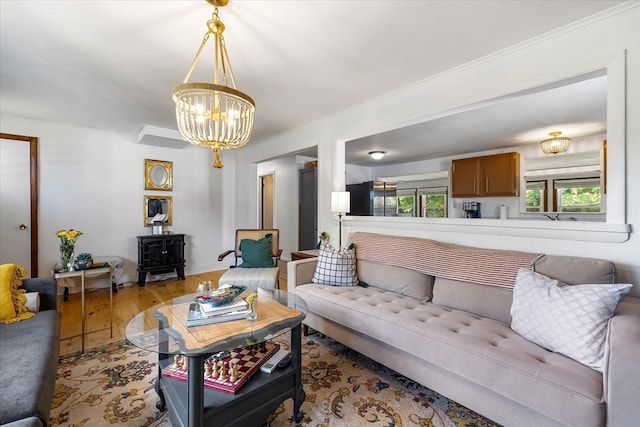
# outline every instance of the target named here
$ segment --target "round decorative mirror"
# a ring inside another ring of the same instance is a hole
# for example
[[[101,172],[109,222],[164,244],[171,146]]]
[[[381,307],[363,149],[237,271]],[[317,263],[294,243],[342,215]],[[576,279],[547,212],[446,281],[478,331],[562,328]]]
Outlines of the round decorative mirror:
[[[154,186],[161,187],[166,184],[168,176],[168,172],[162,165],[156,164],[151,167],[149,173],[149,177],[151,182]]]
[[[172,162],[149,159],[145,159],[145,189],[150,190],[164,190],[168,191],[172,190]]]

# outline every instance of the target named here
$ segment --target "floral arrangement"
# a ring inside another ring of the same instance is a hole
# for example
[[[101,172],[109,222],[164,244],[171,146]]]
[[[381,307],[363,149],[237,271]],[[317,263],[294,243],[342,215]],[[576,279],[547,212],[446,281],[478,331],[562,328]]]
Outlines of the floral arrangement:
[[[67,244],[74,245],[77,240],[83,233],[79,230],[69,229],[71,230],[61,230],[57,231],[56,236],[60,237],[61,241],[61,245]]]
[[[322,231],[319,236],[319,240],[316,246],[316,249],[319,249],[323,241],[327,243],[329,242],[329,235],[326,231]]]
[[[80,230],[68,229],[70,230],[60,230],[56,232],[56,236],[60,237],[60,250],[61,268],[64,270],[71,268],[71,260],[73,253],[75,243],[79,237],[83,234]]]

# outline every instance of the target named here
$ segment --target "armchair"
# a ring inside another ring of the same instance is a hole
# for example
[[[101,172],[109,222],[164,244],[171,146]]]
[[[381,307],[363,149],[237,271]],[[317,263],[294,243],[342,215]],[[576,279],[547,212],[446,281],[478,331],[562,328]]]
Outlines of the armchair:
[[[282,251],[279,247],[279,229],[236,229],[234,249],[228,250],[218,256],[219,262],[229,255],[234,254],[234,265],[220,277],[219,284],[243,285],[255,289],[259,287],[273,289],[278,287],[279,268],[278,264]],[[238,265],[238,259],[242,259],[242,263]]]

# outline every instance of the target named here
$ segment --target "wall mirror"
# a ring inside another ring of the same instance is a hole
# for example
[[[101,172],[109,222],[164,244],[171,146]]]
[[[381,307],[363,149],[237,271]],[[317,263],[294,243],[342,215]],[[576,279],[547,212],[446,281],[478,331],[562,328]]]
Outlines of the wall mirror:
[[[172,191],[172,175],[173,163],[170,161],[165,161],[150,159],[145,159],[145,163],[144,167],[145,173],[145,190],[155,190]]]
[[[171,196],[166,196],[144,195],[143,212],[144,226],[153,226],[153,218],[157,215],[164,215],[164,225],[172,225],[172,220],[173,202]]]
[[[349,140],[344,143],[345,157],[346,184],[395,175],[426,173],[449,169],[453,158],[506,149],[520,152],[525,164],[534,164],[539,156],[548,162],[553,159],[541,151],[538,142],[547,136],[549,129],[560,130],[577,141],[568,152],[555,156],[557,161],[563,158],[574,163],[584,161],[593,164],[574,165],[593,169],[592,175],[604,174],[606,163],[599,147],[579,147],[578,141],[590,138],[601,145],[604,139],[609,139],[607,158],[609,163],[609,173],[606,177],[611,191],[600,202],[599,214],[606,212],[606,221],[616,222],[624,213],[624,195],[612,184],[614,180],[619,184],[624,183],[624,113],[624,74],[624,58],[619,56],[603,59],[602,68],[580,74],[575,72],[572,77],[442,114],[435,119],[376,134]],[[369,151],[382,150],[388,152],[382,160],[374,161],[368,156]],[[514,210],[527,213],[523,190],[519,202],[513,205]],[[536,212],[552,211],[547,207]],[[613,190],[615,198],[610,197]]]
[[[552,156],[526,158],[524,162],[524,176],[522,185],[520,209],[521,213],[545,213],[556,214],[560,213],[579,214],[600,214],[606,212],[606,168],[603,163],[606,156],[606,142],[598,138],[592,141],[587,138],[583,141],[579,141],[581,147],[588,150],[574,153]]]
[[[448,196],[449,170],[443,170],[435,172],[407,175],[377,177],[369,187],[358,184],[347,184],[347,191],[352,192],[352,203],[355,197],[359,200],[365,199],[367,204],[370,208],[367,213],[366,208],[352,209],[351,214],[363,216],[388,216],[409,217],[442,218],[448,217]],[[385,209],[376,209],[382,205]]]

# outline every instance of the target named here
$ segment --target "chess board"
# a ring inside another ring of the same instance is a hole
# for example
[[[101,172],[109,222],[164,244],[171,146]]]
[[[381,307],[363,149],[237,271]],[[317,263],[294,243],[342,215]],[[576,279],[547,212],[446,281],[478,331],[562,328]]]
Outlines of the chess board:
[[[235,394],[281,346],[276,343],[266,342],[235,349],[228,352],[228,355],[220,358],[210,357],[205,362],[204,386],[208,388],[223,392],[230,394]],[[173,363],[162,370],[162,376],[169,377],[183,381],[187,381],[188,369],[186,362],[187,358],[183,356],[176,356]],[[210,370],[206,368],[207,363],[221,363],[226,372],[225,378],[222,379],[213,375]],[[230,369],[235,366],[237,374],[234,382],[230,380],[228,373]]]

